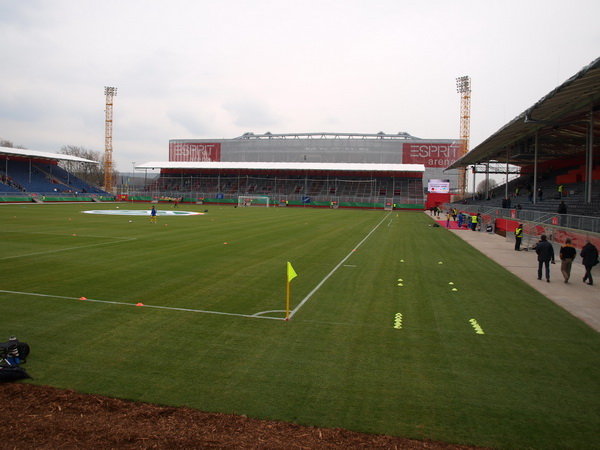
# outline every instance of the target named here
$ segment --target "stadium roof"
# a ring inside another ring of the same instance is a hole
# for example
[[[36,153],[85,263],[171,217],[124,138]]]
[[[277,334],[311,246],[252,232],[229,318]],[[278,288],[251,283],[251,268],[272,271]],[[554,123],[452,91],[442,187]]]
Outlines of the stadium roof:
[[[99,164],[99,162],[74,156],[63,154],[45,152],[25,149],[21,149],[6,147],[0,147],[0,156],[7,157],[14,156],[27,158],[44,159],[54,161],[67,161]]]
[[[346,133],[324,132],[298,133],[275,134],[268,131],[263,134],[256,134],[251,132],[247,132],[240,136],[233,139],[238,140],[263,139],[379,139],[422,140],[420,138],[413,136],[406,132],[399,132],[396,134],[390,134],[380,131],[377,133]]]
[[[196,169],[229,170],[267,170],[332,171],[375,172],[413,172],[422,173],[426,170],[424,164],[379,164],[371,163],[367,164],[353,163],[306,163],[284,162],[187,162],[165,161],[154,161],[134,166],[137,169],[177,169],[192,170]]]
[[[591,121],[591,113],[600,110],[600,57],[545,96],[533,105],[446,169],[447,170],[495,161],[519,166],[532,165],[535,161],[535,141],[537,133],[537,162],[570,157],[585,153],[590,122],[593,123],[593,136],[600,135],[600,120]]]

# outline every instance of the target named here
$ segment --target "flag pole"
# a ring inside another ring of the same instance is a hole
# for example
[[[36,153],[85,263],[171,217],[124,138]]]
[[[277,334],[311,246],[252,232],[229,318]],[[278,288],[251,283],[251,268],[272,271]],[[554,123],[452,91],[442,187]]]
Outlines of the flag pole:
[[[286,321],[289,320],[290,299],[290,282],[286,274],[286,315],[285,319]]]

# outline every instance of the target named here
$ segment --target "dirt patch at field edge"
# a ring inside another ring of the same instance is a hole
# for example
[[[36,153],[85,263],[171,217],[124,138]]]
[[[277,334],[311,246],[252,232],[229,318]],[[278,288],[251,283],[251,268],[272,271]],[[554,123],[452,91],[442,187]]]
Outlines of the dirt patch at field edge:
[[[84,395],[73,391],[19,383],[2,383],[0,387],[0,412],[4,423],[1,441],[4,449],[82,449],[151,449],[213,448],[226,449],[404,449],[469,449],[474,447],[454,445],[431,441],[419,441],[387,436],[365,434],[339,429],[327,429],[308,427],[282,422],[252,419],[242,416],[207,413],[188,408],[167,407],[116,399],[95,395]]]

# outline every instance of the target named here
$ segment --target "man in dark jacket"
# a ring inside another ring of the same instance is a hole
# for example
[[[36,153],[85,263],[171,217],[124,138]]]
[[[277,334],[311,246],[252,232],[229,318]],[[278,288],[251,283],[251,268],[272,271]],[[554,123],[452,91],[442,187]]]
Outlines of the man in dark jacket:
[[[560,214],[567,214],[567,208],[565,203],[563,202],[565,201],[561,201],[558,207],[558,208],[557,212]]]
[[[559,256],[561,260],[561,272],[563,275],[565,283],[568,283],[570,278],[572,263],[576,255],[576,249],[572,246],[572,242],[570,238],[566,238],[565,243],[560,249]]]
[[[598,265],[598,250],[588,239],[585,246],[581,250],[580,254],[582,258],[582,262],[586,270],[585,277],[584,275],[583,281],[589,280],[587,284],[593,285],[593,280],[591,272],[593,266]]]
[[[545,274],[547,282],[550,282],[550,269],[549,265],[550,263],[554,264],[555,262],[554,250],[552,244],[547,241],[547,236],[542,234],[540,240],[536,245],[535,250],[537,255],[538,263],[538,275],[537,279],[540,280],[542,279],[542,268],[545,264]]]

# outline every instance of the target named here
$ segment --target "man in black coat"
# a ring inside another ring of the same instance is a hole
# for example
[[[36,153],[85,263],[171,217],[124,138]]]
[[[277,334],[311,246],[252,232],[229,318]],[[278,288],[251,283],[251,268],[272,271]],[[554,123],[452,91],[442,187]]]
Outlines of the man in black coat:
[[[558,208],[557,212],[560,214],[567,214],[567,208],[565,203],[563,202],[565,201],[561,201]]]
[[[537,279],[540,280],[542,279],[542,268],[545,264],[545,274],[547,282],[550,282],[550,270],[549,263],[555,264],[555,259],[554,250],[552,244],[547,241],[547,236],[542,234],[540,240],[536,245],[535,250],[537,255],[538,263],[538,275]]]
[[[589,280],[587,284],[593,285],[593,280],[591,272],[593,266],[598,265],[598,250],[588,239],[585,246],[581,250],[580,254],[582,258],[582,262],[586,270],[585,277],[584,275],[583,281]]]

